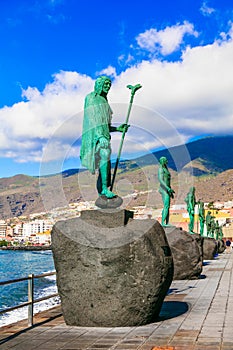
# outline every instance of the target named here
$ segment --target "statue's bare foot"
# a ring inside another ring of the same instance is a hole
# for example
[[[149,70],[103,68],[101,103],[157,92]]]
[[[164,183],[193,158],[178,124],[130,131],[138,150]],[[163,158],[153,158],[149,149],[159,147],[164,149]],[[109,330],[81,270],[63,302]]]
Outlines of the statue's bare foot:
[[[106,188],[107,189],[103,189],[101,193],[101,195],[105,195],[107,198],[111,198],[116,197],[116,194],[112,192]]]

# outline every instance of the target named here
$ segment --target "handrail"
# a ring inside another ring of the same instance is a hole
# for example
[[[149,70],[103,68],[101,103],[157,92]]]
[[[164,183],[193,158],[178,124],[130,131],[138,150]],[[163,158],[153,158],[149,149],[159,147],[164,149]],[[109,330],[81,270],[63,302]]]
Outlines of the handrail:
[[[0,315],[23,307],[28,306],[28,327],[33,326],[33,307],[35,303],[55,297],[59,295],[58,293],[51,294],[47,296],[36,299],[34,299],[34,279],[37,278],[41,278],[57,274],[54,270],[53,272],[50,272],[39,275],[30,274],[28,277],[24,277],[11,280],[1,281],[0,282],[0,286],[3,285],[15,283],[28,280],[28,301],[12,307],[7,308],[3,310],[0,310]]]

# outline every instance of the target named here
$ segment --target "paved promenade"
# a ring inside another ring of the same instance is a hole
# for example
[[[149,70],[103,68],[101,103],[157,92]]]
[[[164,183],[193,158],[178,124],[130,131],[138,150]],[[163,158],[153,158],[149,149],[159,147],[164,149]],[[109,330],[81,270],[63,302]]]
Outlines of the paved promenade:
[[[13,325],[0,328],[0,349],[29,350],[34,349],[49,350],[57,349],[70,350],[74,349],[79,350],[120,350],[163,350],[233,350],[233,280],[232,276],[233,262],[233,253],[228,254],[224,253],[218,256],[216,260],[205,261],[202,276],[197,280],[181,280],[173,282],[164,303],[158,322],[139,327],[91,328],[66,326],[62,317],[60,307],[41,313],[35,317],[36,326],[24,329],[26,325],[25,321]],[[49,321],[45,321],[47,317],[51,317]]]

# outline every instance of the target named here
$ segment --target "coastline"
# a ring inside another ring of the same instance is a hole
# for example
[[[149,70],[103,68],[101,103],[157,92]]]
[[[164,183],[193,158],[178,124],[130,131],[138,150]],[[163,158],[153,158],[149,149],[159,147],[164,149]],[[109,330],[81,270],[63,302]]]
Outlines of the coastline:
[[[31,251],[38,251],[47,250],[51,250],[51,245],[47,246],[21,246],[15,247],[11,246],[7,247],[0,247],[0,250],[14,250],[12,251],[16,250]]]

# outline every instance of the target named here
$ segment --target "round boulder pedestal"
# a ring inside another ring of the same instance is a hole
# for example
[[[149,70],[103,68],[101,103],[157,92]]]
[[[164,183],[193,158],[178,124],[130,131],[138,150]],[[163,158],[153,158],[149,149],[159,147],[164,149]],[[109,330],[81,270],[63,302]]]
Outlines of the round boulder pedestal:
[[[218,246],[217,241],[213,238],[208,237],[204,237],[203,252],[203,259],[206,260],[210,260],[214,259],[215,256],[218,252]]]
[[[81,217],[57,222],[52,229],[52,248],[57,276],[57,283],[62,305],[63,315],[67,325],[78,326],[116,327],[145,325],[156,320],[159,314],[163,302],[173,278],[173,261],[168,243],[163,229],[157,221],[149,219],[145,220],[132,220],[132,213],[125,210],[117,210],[110,212],[95,210],[82,212]]]
[[[217,241],[218,247],[218,253],[220,254],[224,252],[226,248],[226,246],[224,240],[219,240]]]
[[[174,262],[174,280],[193,279],[197,279],[200,275],[202,271],[202,267],[203,259],[202,257],[203,253],[202,249],[203,241],[202,237],[196,234],[191,234],[179,228],[174,226],[170,227],[164,227],[165,231],[172,254]]]

